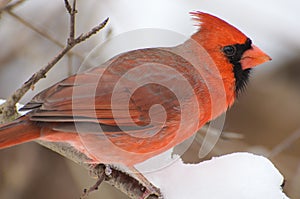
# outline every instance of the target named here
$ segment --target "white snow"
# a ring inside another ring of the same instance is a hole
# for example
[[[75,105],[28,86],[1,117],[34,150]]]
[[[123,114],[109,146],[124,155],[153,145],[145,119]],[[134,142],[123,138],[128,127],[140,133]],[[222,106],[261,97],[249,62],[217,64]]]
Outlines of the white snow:
[[[281,186],[283,182],[283,177],[271,162],[271,161],[264,157],[248,153],[235,153],[214,158],[210,160],[202,162],[198,164],[184,164],[179,156],[173,156],[171,159],[171,154],[169,153],[170,160],[174,160],[173,163],[159,170],[145,173],[146,178],[152,182],[155,185],[160,188],[166,199],[251,199],[260,199],[264,198],[269,199],[285,199],[289,198],[283,193]],[[139,166],[137,170],[144,171]]]
[[[23,107],[25,105],[18,103],[16,105],[17,110]],[[19,114],[22,115],[26,114],[26,113],[30,111],[18,111]],[[2,99],[0,99],[0,105],[4,103],[5,103],[6,100]]]

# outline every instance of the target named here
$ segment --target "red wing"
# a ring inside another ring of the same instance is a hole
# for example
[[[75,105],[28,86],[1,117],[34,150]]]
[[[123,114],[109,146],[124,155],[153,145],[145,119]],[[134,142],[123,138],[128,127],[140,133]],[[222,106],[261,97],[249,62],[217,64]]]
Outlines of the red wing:
[[[32,120],[46,122],[98,122],[105,125],[112,125],[131,126],[135,123],[144,126],[150,123],[149,109],[155,104],[159,104],[163,106],[168,115],[169,120],[177,118],[174,122],[179,119],[178,113],[179,103],[173,90],[184,89],[186,88],[181,88],[181,82],[176,81],[183,75],[186,75],[187,68],[190,64],[178,56],[177,57],[171,52],[159,49],[144,49],[122,54],[99,67],[97,67],[83,73],[72,76],[60,82],[40,93],[30,102],[24,106],[23,110],[34,109],[30,114]],[[165,65],[171,68],[178,66],[183,70],[173,74],[162,71],[156,66]],[[161,108],[154,113],[157,115],[161,114]],[[167,85],[172,85],[173,89],[169,89]],[[139,66],[146,66],[140,70]],[[116,89],[117,85],[121,85],[119,89]],[[133,73],[129,73],[132,69]],[[148,81],[143,80],[148,78]]]
[[[35,110],[30,113],[31,120],[49,122],[71,122],[76,121],[97,122],[110,125],[114,125],[116,120],[124,125],[128,123],[133,119],[136,123],[140,122],[139,118],[141,113],[137,107],[132,102],[126,103],[122,102],[122,100],[117,101],[112,112],[111,98],[113,89],[113,82],[109,81],[102,82],[106,85],[101,87],[101,91],[99,92],[98,84],[98,76],[101,76],[102,71],[98,69],[99,73],[86,73],[72,76],[53,86],[39,94],[29,103],[21,109],[26,110],[36,108]],[[122,93],[118,93],[118,95],[123,95],[131,96],[125,89]],[[131,118],[124,116],[129,109]]]

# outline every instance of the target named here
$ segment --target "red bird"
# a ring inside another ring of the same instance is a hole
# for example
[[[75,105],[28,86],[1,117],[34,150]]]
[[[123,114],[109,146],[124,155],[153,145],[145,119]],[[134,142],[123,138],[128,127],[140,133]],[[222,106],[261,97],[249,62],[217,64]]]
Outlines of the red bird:
[[[171,48],[151,48],[135,50],[118,55],[105,63],[88,71],[71,76],[36,95],[22,110],[30,110],[30,112],[14,121],[0,126],[0,148],[5,148],[26,142],[36,140],[61,144],[85,155],[83,162],[103,163],[110,164],[116,163],[131,166],[163,152],[191,137],[195,132],[205,124],[227,110],[247,83],[251,69],[255,66],[270,60],[270,57],[257,48],[248,37],[231,25],[216,17],[202,12],[192,12],[192,16],[201,28],[182,44]]]

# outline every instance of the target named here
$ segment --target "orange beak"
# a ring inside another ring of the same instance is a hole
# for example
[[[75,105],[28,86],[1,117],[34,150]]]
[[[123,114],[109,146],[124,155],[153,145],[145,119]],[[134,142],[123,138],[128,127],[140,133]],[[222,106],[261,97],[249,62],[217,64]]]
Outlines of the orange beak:
[[[244,53],[242,57],[240,63],[241,61],[242,68],[243,70],[247,69],[252,68],[258,65],[266,62],[272,60],[271,57],[270,57],[262,51],[257,47],[254,45],[252,45],[252,48],[244,52]]]

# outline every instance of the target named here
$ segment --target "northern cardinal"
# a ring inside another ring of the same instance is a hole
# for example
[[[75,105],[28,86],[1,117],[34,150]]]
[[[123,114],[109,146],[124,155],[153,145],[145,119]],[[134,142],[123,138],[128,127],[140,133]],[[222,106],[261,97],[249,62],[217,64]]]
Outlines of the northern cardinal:
[[[212,15],[201,12],[192,12],[191,14],[201,28],[182,44],[171,48],[149,48],[130,51],[119,55],[99,66],[67,78],[59,82],[35,96],[22,110],[30,110],[30,112],[14,121],[0,126],[0,148],[5,148],[26,142],[37,140],[59,143],[85,154],[87,162],[105,163],[109,164],[116,163],[131,166],[163,152],[191,137],[199,128],[225,111],[232,105],[238,94],[245,86],[248,80],[251,69],[256,66],[272,59],[254,45],[248,37],[228,23]]]

